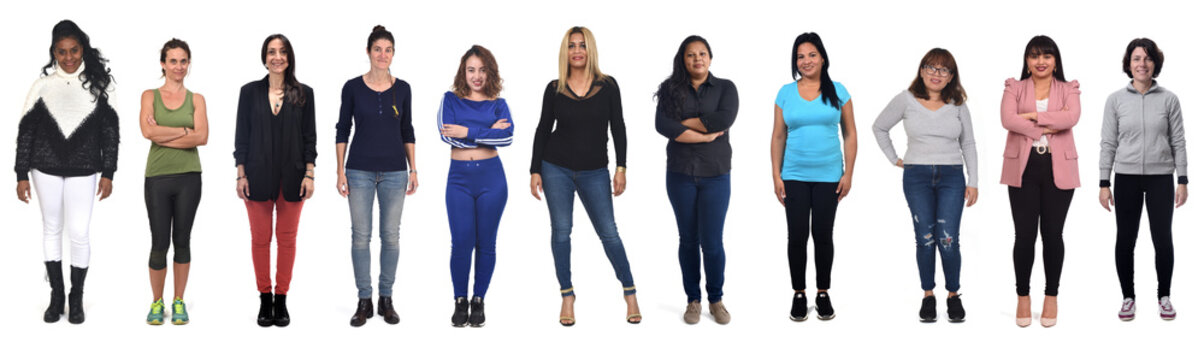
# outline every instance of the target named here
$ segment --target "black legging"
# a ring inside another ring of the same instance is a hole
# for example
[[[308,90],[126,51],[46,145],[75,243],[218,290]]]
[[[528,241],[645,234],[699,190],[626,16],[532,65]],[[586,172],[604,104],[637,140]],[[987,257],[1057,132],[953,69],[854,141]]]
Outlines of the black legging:
[[[1039,228],[1043,247],[1043,260],[1046,281],[1045,296],[1057,296],[1064,255],[1063,229],[1074,191],[1073,189],[1063,190],[1056,187],[1054,183],[1050,153],[1038,154],[1034,149],[1030,154],[1023,174],[1021,187],[1009,187],[1008,191],[1015,231],[1015,240],[1013,256],[1016,279],[1016,291],[1019,296],[1029,296],[1030,282],[1035,255],[1035,245]]]
[[[1169,296],[1174,262],[1174,254],[1171,229],[1174,206],[1175,187],[1172,175],[1136,175],[1116,174],[1114,191],[1115,211],[1117,226],[1115,257],[1117,271],[1124,298],[1135,298],[1134,283],[1134,251],[1138,235],[1143,202],[1145,201],[1155,253],[1155,263],[1158,282],[1158,297]]]
[[[815,242],[816,280],[818,289],[825,290],[830,288],[831,271],[834,256],[832,235],[838,200],[836,192],[837,183],[816,182],[784,181],[786,196],[785,201],[788,229],[788,256],[793,290],[806,290],[807,241],[809,232]]]
[[[163,175],[146,178],[144,187],[145,199],[152,236],[152,247],[150,252],[149,267],[154,270],[166,269],[166,257],[169,245],[174,245],[174,262],[180,264],[190,263],[190,234],[201,196],[202,183],[199,171],[190,173]]]

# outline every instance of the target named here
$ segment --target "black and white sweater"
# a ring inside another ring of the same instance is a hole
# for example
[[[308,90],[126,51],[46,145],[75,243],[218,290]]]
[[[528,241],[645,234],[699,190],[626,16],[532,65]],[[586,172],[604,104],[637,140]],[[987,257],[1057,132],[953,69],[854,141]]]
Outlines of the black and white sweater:
[[[61,176],[85,176],[100,172],[102,177],[111,179],[117,168],[118,145],[119,141],[118,116],[107,100],[97,99],[83,85],[79,75],[83,69],[82,64],[75,74],[69,74],[56,67],[54,72],[35,81],[27,98],[18,130],[16,158],[14,167],[18,181],[28,180],[30,170],[34,169],[47,174]],[[111,95],[111,86],[107,90]]]

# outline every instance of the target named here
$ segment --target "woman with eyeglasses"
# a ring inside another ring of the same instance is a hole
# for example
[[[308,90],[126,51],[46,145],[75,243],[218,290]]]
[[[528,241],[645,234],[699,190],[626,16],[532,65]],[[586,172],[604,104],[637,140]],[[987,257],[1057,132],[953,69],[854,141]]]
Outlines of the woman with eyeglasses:
[[[1015,323],[1022,328],[1032,324],[1031,301],[1029,295],[1036,240],[1039,230],[1042,240],[1045,275],[1045,297],[1040,322],[1045,328],[1056,325],[1058,291],[1064,255],[1063,230],[1075,188],[1080,187],[1076,149],[1072,129],[1078,123],[1080,111],[1078,81],[1066,81],[1061,54],[1055,42],[1045,35],[1032,37],[1025,49],[1020,80],[1006,79],[1001,108],[1002,126],[1008,130],[1002,170],[1001,183],[1007,185],[1015,231],[1013,255],[1018,301]]]
[[[936,255],[939,251],[945,280],[947,313],[949,322],[964,322],[965,312],[959,295],[961,258],[959,240],[959,231],[963,207],[973,206],[977,199],[977,155],[970,113],[965,103],[966,95],[961,85],[956,62],[949,51],[935,47],[923,57],[911,86],[895,97],[879,115],[872,128],[879,145],[889,161],[894,165],[903,168],[903,190],[910,209],[915,235],[917,263],[924,295],[919,313],[921,322],[935,322],[937,317],[937,301],[934,295]],[[898,157],[888,131],[901,121],[903,122],[908,141],[904,159]]]

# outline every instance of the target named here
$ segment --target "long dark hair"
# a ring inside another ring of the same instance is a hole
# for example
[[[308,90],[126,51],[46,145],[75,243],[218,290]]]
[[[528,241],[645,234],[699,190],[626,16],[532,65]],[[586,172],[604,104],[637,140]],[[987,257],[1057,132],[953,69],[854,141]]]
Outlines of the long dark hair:
[[[695,42],[700,42],[706,47],[708,56],[713,58],[713,53],[708,41],[703,37],[696,35],[692,35],[683,40],[676,53],[673,59],[672,74],[662,82],[659,86],[655,96],[660,102],[668,101],[669,115],[676,119],[682,115],[685,98],[688,90],[692,87],[691,82],[691,76],[687,68],[684,63],[684,56],[687,46]]]
[[[1065,82],[1064,69],[1060,52],[1054,40],[1047,36],[1043,35],[1037,35],[1032,38],[1026,46],[1023,65],[1020,80],[1024,80],[1032,76],[1028,68],[1027,61],[1028,56],[1033,55],[1043,55],[1047,54],[1052,55],[1055,59],[1055,66],[1053,70],[1052,76],[1059,81]]]
[[[84,71],[80,75],[82,80],[81,87],[88,90],[94,96],[94,100],[108,100],[107,88],[114,81],[111,72],[107,66],[108,60],[102,56],[100,50],[92,47],[88,36],[72,20],[62,20],[53,27],[52,34],[52,40],[49,50],[50,61],[42,68],[43,75],[49,75],[49,70],[55,66],[55,44],[64,38],[71,38],[77,41],[82,50],[82,59],[84,63]]]
[[[930,100],[927,88],[921,75],[924,66],[929,65],[940,65],[947,69],[950,73],[950,77],[940,95],[942,102],[947,103],[951,102],[958,107],[963,104],[967,96],[963,88],[960,83],[960,77],[956,62],[953,56],[948,50],[941,48],[933,48],[923,57],[918,67],[916,76],[909,89],[913,96],[921,99]]]
[[[799,46],[805,43],[810,43],[815,46],[823,60],[823,64],[821,68],[821,82],[820,87],[822,100],[827,104],[839,110],[841,106],[834,84],[830,78],[828,70],[831,62],[825,48],[819,35],[813,32],[808,32],[797,36],[791,50],[791,60],[790,65],[792,73],[792,77],[797,81],[802,75],[797,67],[798,51]]]
[[[284,72],[283,90],[284,94],[283,99],[287,102],[295,106],[304,106],[306,102],[305,94],[302,90],[301,85],[295,76],[295,71],[297,62],[295,52],[289,40],[283,34],[274,34],[269,36],[264,40],[261,51],[261,62],[266,66],[268,46],[270,42],[277,39],[282,42],[283,48],[288,60],[288,65]]]

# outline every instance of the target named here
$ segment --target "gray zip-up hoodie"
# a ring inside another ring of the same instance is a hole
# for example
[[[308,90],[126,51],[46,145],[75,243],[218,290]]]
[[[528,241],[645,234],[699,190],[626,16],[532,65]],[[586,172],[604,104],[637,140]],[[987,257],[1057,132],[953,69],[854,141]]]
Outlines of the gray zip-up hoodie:
[[[1133,175],[1161,175],[1178,173],[1180,183],[1186,183],[1187,167],[1187,155],[1183,121],[1179,101],[1173,93],[1159,86],[1155,82],[1145,94],[1138,92],[1131,83],[1125,88],[1111,94],[1105,103],[1100,146],[1100,171],[1101,187],[1107,184],[1112,172]]]

